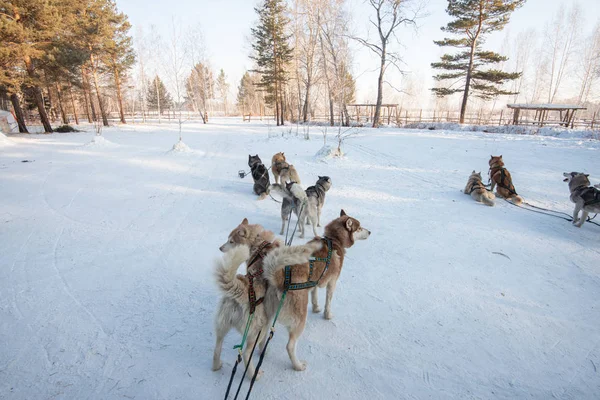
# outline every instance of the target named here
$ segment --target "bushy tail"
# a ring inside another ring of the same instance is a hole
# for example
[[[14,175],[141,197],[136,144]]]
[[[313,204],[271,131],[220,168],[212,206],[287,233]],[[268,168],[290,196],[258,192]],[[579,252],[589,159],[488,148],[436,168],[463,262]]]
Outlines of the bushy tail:
[[[493,193],[489,192],[486,192],[482,194],[481,199],[482,203],[489,206],[494,206],[495,204],[495,200],[494,202],[495,196]]]
[[[245,281],[237,278],[237,271],[240,265],[248,259],[249,255],[249,247],[244,245],[239,245],[227,252],[222,258],[215,260],[215,275],[217,286],[224,295],[237,301],[242,301],[247,298],[247,287]]]
[[[283,186],[280,184],[274,183],[269,186],[269,190],[273,193],[277,193],[282,196],[282,197],[291,199],[293,197],[291,193]]]
[[[513,204],[517,205],[521,205],[523,202],[523,198],[518,195],[515,195],[508,199],[508,200],[512,202]]]
[[[263,260],[263,275],[271,285],[278,287],[281,283],[276,281],[276,272],[282,269],[287,265],[291,265],[307,263],[310,256],[315,252],[322,248],[322,241],[312,241],[304,245],[277,248],[269,253]]]

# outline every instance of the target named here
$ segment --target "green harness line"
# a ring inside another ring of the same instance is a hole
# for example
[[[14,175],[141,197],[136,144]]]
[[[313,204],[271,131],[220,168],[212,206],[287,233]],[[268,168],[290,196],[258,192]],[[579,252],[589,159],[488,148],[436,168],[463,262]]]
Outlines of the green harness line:
[[[270,331],[269,336],[262,351],[249,387],[245,400],[249,399],[253,387],[257,376],[264,359],[267,348],[275,332],[275,325],[285,300],[288,290],[301,290],[311,288],[316,286],[326,271],[328,270],[331,259],[333,248],[331,239],[327,237],[323,237],[322,240],[326,241],[328,248],[328,253],[326,258],[312,257],[309,260],[309,277],[307,282],[292,284],[291,279],[292,275],[291,270],[291,266],[285,266],[285,273],[284,288]],[[325,262],[325,267],[319,278],[315,281],[311,281],[313,270],[313,266],[314,262]]]

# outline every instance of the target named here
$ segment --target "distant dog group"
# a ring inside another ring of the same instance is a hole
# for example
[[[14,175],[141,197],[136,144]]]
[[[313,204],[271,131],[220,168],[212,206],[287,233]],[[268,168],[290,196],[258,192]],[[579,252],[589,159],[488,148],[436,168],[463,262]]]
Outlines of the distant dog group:
[[[518,195],[513,183],[511,174],[506,168],[501,155],[496,157],[492,155],[489,161],[489,184],[485,185],[482,179],[481,172],[472,171],[463,192],[470,195],[476,201],[489,206],[494,206],[496,197],[504,198],[514,204],[519,205],[523,203],[522,197]],[[576,227],[581,227],[588,217],[589,213],[600,213],[600,184],[591,187],[588,174],[577,172],[563,173],[564,181],[568,182],[570,193],[570,200],[576,205],[573,213],[572,222]],[[493,192],[496,186],[496,193]],[[489,191],[486,186],[490,186]]]
[[[339,216],[325,226],[323,237],[319,237],[316,228],[321,226],[320,218],[326,194],[333,184],[329,176],[319,176],[314,186],[303,189],[296,169],[286,161],[284,152],[273,155],[270,169],[276,182],[271,185],[268,171],[258,155],[250,155],[248,161],[254,182],[253,191],[261,199],[273,192],[282,196],[281,216],[282,224],[281,235],[293,212],[297,217],[300,237],[304,237],[306,224],[311,224],[315,238],[304,245],[287,246],[271,231],[258,224],[251,224],[246,217],[229,235],[227,241],[219,248],[225,255],[216,262],[215,275],[218,286],[222,294],[218,307],[215,322],[216,342],[213,357],[213,371],[222,368],[221,353],[224,338],[233,327],[242,335],[248,323],[247,340],[242,353],[250,378],[257,372],[250,360],[259,332],[263,333],[259,348],[261,352],[265,346],[269,325],[277,314],[277,322],[285,326],[289,334],[287,352],[294,369],[300,371],[306,369],[306,362],[299,360],[296,354],[296,344],[306,326],[309,291],[311,295],[312,311],[318,314],[321,310],[318,303],[318,288],[326,288],[326,298],[324,312],[325,319],[331,319],[333,315],[331,309],[332,297],[343,266],[346,250],[354,245],[355,241],[367,239],[371,232],[361,226],[360,221],[348,215],[342,209]],[[236,274],[239,266],[246,262],[246,274]],[[307,282],[316,283],[308,289],[302,289],[302,285]],[[301,290],[287,290],[291,285],[300,286]],[[262,371],[258,371],[257,378],[261,377]]]

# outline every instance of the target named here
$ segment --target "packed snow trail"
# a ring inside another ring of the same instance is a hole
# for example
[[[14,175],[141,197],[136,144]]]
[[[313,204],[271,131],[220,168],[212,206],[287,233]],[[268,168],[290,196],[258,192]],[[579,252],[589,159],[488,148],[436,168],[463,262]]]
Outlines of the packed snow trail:
[[[192,152],[170,152],[178,140],[177,125],[130,125],[104,130],[105,144],[89,146],[94,134],[12,135],[0,147],[0,399],[211,399],[223,397],[236,354],[232,349],[240,337],[232,331],[224,343],[222,371],[210,370],[214,343],[213,318],[218,298],[211,265],[227,235],[244,217],[278,233],[280,205],[270,200],[256,201],[250,176],[240,180],[236,171],[247,168],[247,154],[259,154],[267,167],[273,154],[281,150],[296,167],[305,187],[315,183],[318,175],[329,175],[333,182],[322,214],[323,223],[336,217],[342,208],[374,233],[349,250],[333,301],[333,321],[311,313],[298,346],[298,356],[309,364],[305,372],[293,372],[285,348],[288,333],[280,326],[263,364],[265,374],[253,390],[253,398],[259,399],[434,399],[597,398],[600,385],[600,227],[585,223],[580,230],[566,221],[524,211],[498,200],[496,207],[483,207],[461,192],[473,168],[486,176],[489,156],[502,154],[518,191],[529,203],[570,214],[573,209],[561,172],[586,171],[594,183],[600,182],[597,158],[600,141],[464,132],[365,128],[345,142],[343,159],[315,159],[324,142],[318,127],[309,141],[296,137],[290,127],[279,128],[259,122],[245,123],[232,119],[214,119],[208,125],[184,123],[183,140]]]

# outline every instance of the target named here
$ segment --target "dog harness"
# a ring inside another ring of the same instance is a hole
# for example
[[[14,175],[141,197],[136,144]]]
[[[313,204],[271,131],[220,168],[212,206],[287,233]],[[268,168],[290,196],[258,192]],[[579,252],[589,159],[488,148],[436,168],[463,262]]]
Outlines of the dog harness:
[[[256,300],[256,294],[254,288],[254,278],[261,276],[264,272],[262,266],[257,268],[254,273],[248,272],[246,275],[249,281],[249,307],[250,305],[249,313],[252,314],[255,312],[256,307],[264,301],[264,296]],[[248,265],[248,271],[250,271],[251,267],[260,260],[261,261],[265,256],[268,251],[273,245],[265,240],[259,247],[253,255]]]
[[[600,203],[600,191],[594,187],[589,187],[582,185],[574,190],[573,193],[579,191],[579,194],[584,201],[584,206],[594,205],[595,204]]]
[[[514,195],[518,195],[513,184],[511,180],[509,180],[508,184],[509,185],[505,184],[506,174],[506,168],[502,166],[498,166],[496,167],[490,168],[490,177],[493,177],[495,174],[494,170],[498,171],[498,169],[501,173],[500,181],[497,185],[509,191],[509,193]]]
[[[308,187],[305,191],[308,194],[313,192],[317,195],[317,199],[321,200],[320,199],[322,195],[320,191],[318,190],[317,186],[319,186],[323,192],[324,193],[325,193],[325,189],[324,188],[320,183],[316,183],[316,185]]]
[[[470,194],[472,194],[475,190],[479,189],[483,189],[487,191],[486,187],[484,186],[482,182],[478,181],[474,182],[472,187],[469,193]]]
[[[291,284],[292,274],[291,266],[286,266],[284,271],[285,275],[284,284],[284,292],[287,292],[289,290],[301,290],[311,288],[316,286],[329,267],[332,255],[333,247],[331,239],[327,237],[323,237],[321,240],[325,241],[328,247],[328,253],[326,258],[316,257],[309,257],[309,276],[307,282]],[[317,280],[311,280],[313,274],[314,262],[325,262],[325,267],[321,274]]]

